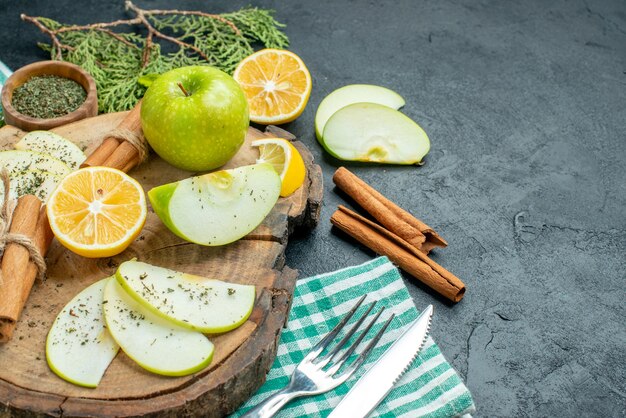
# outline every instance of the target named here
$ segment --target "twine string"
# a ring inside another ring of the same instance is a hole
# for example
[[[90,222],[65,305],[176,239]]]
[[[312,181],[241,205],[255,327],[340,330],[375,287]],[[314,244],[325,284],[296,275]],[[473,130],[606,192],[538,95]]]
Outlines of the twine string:
[[[139,155],[139,159],[140,163],[144,161],[147,157],[149,153],[147,142],[143,136],[132,131],[127,129],[120,128],[116,128],[106,136],[112,137],[129,142],[137,151]]]

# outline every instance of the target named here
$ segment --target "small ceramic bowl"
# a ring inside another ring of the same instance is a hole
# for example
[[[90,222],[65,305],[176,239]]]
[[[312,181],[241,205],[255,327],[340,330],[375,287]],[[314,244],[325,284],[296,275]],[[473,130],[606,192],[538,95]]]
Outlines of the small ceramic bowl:
[[[97,115],[98,111],[97,91],[95,82],[89,74],[77,65],[61,61],[41,61],[21,67],[8,78],[2,89],[1,98],[5,121],[8,125],[12,125],[25,131],[40,130],[46,130]],[[85,89],[87,96],[82,105],[74,111],[61,117],[46,119],[35,118],[19,113],[11,104],[14,90],[33,77],[41,75],[55,75],[71,79],[77,82]]]

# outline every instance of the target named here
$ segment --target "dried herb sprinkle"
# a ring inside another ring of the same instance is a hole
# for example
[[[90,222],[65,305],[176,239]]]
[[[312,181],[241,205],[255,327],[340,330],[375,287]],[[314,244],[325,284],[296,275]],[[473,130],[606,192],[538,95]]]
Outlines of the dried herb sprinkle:
[[[35,118],[46,119],[59,117],[70,113],[79,108],[86,99],[87,95],[83,87],[75,81],[68,78],[52,75],[41,75],[32,77],[22,85],[15,89],[12,100],[13,107],[20,113]]]

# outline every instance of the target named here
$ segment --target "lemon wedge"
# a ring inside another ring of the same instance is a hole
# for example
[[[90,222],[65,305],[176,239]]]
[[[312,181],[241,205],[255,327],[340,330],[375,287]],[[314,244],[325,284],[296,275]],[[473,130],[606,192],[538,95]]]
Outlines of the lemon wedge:
[[[270,138],[252,141],[251,146],[259,148],[260,155],[256,163],[267,163],[271,164],[280,176],[282,184],[281,189],[280,196],[285,197],[290,195],[300,188],[304,182],[306,175],[306,170],[303,159],[297,149],[287,140],[280,138]]]

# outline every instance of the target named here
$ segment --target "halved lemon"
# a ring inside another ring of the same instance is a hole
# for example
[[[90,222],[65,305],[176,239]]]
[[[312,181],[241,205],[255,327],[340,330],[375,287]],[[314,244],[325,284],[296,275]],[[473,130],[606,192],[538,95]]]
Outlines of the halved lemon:
[[[145,194],[140,184],[122,171],[106,167],[89,167],[73,172],[63,179],[48,201],[47,212],[51,228],[57,239],[67,248],[80,255],[91,258],[113,256],[127,248],[140,232],[145,222],[147,213]]]
[[[303,184],[306,174],[306,169],[302,157],[296,148],[287,140],[280,138],[270,138],[252,141],[251,146],[259,148],[260,154],[259,158],[256,163],[270,163],[279,174],[282,182],[280,196],[285,197],[290,195],[298,189]]]
[[[280,124],[292,121],[302,113],[309,99],[312,86],[311,76],[303,61],[295,54],[289,51],[272,49],[263,49],[242,60],[235,70],[233,77],[241,86],[247,98],[249,105],[250,121],[262,124]]]

